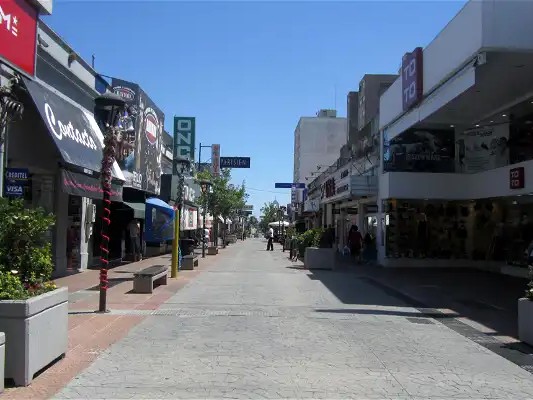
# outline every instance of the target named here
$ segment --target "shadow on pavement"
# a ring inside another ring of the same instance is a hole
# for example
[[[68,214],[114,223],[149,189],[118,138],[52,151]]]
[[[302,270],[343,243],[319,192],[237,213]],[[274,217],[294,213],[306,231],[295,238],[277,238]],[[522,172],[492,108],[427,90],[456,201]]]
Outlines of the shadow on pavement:
[[[407,268],[389,269],[376,266],[368,266],[364,265],[338,269],[334,271],[310,270],[309,274],[312,279],[320,280],[343,304],[393,306],[452,310],[457,316],[461,316],[483,325],[504,336],[517,337],[517,300],[523,296],[528,280],[479,270],[467,269]]]
[[[421,318],[419,317],[439,319],[446,318],[455,318],[460,316],[454,313],[452,314],[432,313],[430,312],[421,314],[420,312],[412,312],[389,310],[365,309],[329,309],[331,310],[323,309],[318,309],[314,312],[321,313],[327,313],[348,314],[371,315],[385,315]]]

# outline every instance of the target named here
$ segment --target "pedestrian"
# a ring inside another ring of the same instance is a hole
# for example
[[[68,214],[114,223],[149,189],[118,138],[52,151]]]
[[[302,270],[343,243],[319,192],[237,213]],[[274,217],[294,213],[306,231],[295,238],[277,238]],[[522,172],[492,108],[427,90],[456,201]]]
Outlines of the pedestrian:
[[[272,227],[270,227],[267,232],[267,251],[273,251],[273,245],[274,231]]]
[[[140,224],[138,220],[132,219],[128,225],[128,229],[130,240],[130,247],[132,254],[133,258],[133,262],[139,261],[141,260],[140,231]]]
[[[350,254],[360,262],[361,260],[361,250],[362,246],[363,238],[361,234],[357,225],[352,225],[352,226],[349,232],[347,241],[350,248]]]

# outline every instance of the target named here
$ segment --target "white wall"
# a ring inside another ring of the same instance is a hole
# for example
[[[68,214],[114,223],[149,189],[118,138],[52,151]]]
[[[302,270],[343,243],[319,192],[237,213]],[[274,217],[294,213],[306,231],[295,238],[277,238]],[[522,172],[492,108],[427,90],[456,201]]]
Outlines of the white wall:
[[[298,153],[295,153],[295,158],[300,161],[295,162],[295,169],[299,173],[294,176],[301,182],[306,182],[304,177],[311,177],[312,172],[316,172],[318,165],[328,166],[334,163],[339,157],[340,149],[346,142],[347,122],[346,118],[328,118],[306,117],[300,119],[298,131],[300,136]]]
[[[483,22],[483,47],[491,49],[510,49],[531,51],[533,48],[533,25],[531,20],[533,13],[533,2],[526,0],[487,0],[482,4],[484,5],[482,18]]]
[[[533,193],[533,160],[474,174],[442,173],[425,173],[391,172],[383,174],[379,181],[379,193],[381,199],[393,198],[406,199],[428,199],[461,200],[528,195]],[[510,189],[509,182],[510,169],[523,166],[525,170],[525,184],[523,189]]]

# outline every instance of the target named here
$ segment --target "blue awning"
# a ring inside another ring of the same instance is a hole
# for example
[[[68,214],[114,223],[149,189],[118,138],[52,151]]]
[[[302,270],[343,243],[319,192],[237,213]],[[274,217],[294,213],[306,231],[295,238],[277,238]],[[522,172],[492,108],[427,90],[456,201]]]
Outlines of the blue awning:
[[[173,224],[175,212],[172,206],[158,198],[150,198],[146,200],[145,240],[148,242],[160,242],[172,239],[174,237]]]
[[[169,210],[174,211],[173,207],[169,205],[169,204],[158,198],[150,198],[146,200],[146,204],[149,204],[155,206],[156,208],[160,208]]]

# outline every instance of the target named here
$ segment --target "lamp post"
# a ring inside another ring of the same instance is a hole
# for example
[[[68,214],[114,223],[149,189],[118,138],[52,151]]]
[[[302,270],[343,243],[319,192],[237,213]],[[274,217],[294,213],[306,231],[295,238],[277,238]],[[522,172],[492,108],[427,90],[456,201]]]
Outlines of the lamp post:
[[[19,83],[19,78],[17,76],[11,80],[9,85],[0,87],[0,197],[3,197],[4,187],[4,170],[7,134],[7,129],[9,124],[13,119],[22,117],[24,111],[24,107],[22,103],[18,101],[13,93],[13,88]]]
[[[104,144],[100,175],[103,204],[100,251],[101,249],[100,263],[99,312],[106,312],[108,281],[107,277],[109,260],[109,226],[111,222],[111,192],[112,168],[115,161],[116,141],[118,132],[122,130],[123,122],[130,121],[126,108],[126,102],[120,97],[112,93],[106,93],[96,98],[95,103],[94,114],[97,121],[104,134]],[[130,107],[130,113],[135,112]]]
[[[172,251],[171,274],[171,278],[176,278],[178,273],[179,253],[179,247],[180,225],[183,197],[184,179],[184,175],[190,168],[191,163],[189,159],[178,156],[174,158],[175,170],[179,175],[176,197],[176,208],[174,224],[174,237]]]
[[[205,258],[205,249],[206,245],[205,240],[205,233],[206,225],[205,227],[206,217],[206,213],[207,205],[208,203],[207,198],[210,188],[212,184],[210,181],[204,180],[200,180],[199,182],[201,189],[202,193],[204,196],[204,201],[202,213],[202,219],[203,217],[202,226],[203,224],[202,231],[202,258]]]
[[[285,230],[284,223],[284,217],[286,209],[286,206],[281,206],[280,209],[281,211],[280,226],[282,222],[283,224],[281,228],[283,234]],[[285,239],[284,237],[284,241],[282,245],[283,251],[285,250]]]

